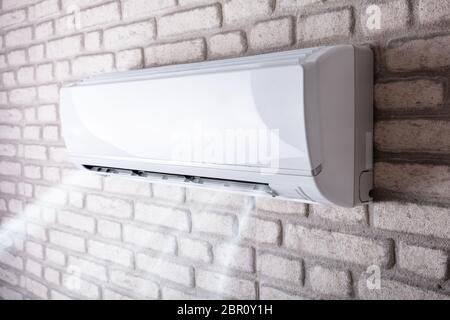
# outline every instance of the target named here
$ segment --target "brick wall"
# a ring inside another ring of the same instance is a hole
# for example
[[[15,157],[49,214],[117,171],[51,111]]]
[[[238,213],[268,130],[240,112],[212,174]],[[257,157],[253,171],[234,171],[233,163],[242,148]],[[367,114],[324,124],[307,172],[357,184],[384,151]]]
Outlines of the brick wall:
[[[149,298],[155,299],[230,297],[256,299],[284,298],[293,299],[338,298],[354,299],[381,298],[448,298],[450,294],[449,270],[450,234],[450,173],[449,169],[450,139],[448,82],[450,73],[450,2],[444,0],[376,1],[379,9],[370,8],[371,1],[343,0],[163,0],[155,1],[133,0],[2,0],[0,17],[0,106],[0,296],[6,299],[36,298],[51,299],[80,298],[106,299]],[[338,43],[363,43],[372,45],[376,55],[375,115],[376,202],[368,207],[350,209],[316,206],[128,181],[112,177],[104,178],[76,171],[67,159],[59,121],[58,90],[63,83],[98,73],[253,54]],[[381,270],[381,289],[372,290],[367,284],[374,279],[373,265]],[[381,29],[372,29],[367,23],[378,10],[381,14]]]

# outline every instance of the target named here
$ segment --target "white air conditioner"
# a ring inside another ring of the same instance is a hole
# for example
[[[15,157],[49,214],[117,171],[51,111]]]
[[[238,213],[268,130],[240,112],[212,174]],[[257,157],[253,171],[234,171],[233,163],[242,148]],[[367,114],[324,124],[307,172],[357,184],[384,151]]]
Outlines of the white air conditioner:
[[[349,207],[370,201],[369,192],[372,188],[372,143],[373,121],[372,101],[373,79],[373,58],[371,50],[365,47],[344,45],[298,50],[225,60],[180,65],[101,75],[66,86],[61,91],[61,111],[63,134],[70,155],[74,162],[84,168],[100,174],[117,174],[151,181],[264,195],[314,203],[332,204]]]

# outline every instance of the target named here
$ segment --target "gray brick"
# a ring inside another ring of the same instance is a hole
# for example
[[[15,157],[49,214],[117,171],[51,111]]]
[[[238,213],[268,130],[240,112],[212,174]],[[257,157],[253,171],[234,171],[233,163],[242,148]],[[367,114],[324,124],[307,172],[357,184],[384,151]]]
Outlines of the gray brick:
[[[282,18],[280,19],[260,22],[253,26],[250,32],[249,41],[250,47],[255,50],[266,50],[276,48],[280,48],[284,47],[289,46],[294,42],[293,23],[292,18]]]
[[[72,250],[82,252],[86,251],[85,246],[85,241],[83,238],[67,233],[59,231],[54,230],[50,230],[49,234],[50,240],[50,242],[56,245]]]
[[[14,11],[7,12],[5,13],[0,15],[0,28],[1,28],[21,23],[25,21],[26,19],[26,11],[24,10],[16,10]]]
[[[123,233],[124,241],[138,246],[150,249],[167,253],[174,253],[176,248],[176,241],[174,236],[167,234],[152,231],[143,229],[128,225],[123,225]]]
[[[293,214],[302,216],[306,215],[307,205],[303,203],[294,201],[284,200],[275,199],[271,197],[256,197],[255,202],[256,209],[258,210],[284,214]]]
[[[146,272],[148,272],[162,278],[187,286],[193,286],[194,279],[193,278],[193,271],[192,267],[184,265],[178,264],[158,258],[143,254],[136,254],[136,268]]]
[[[417,80],[412,80],[400,81],[385,83],[379,83],[375,85],[375,99],[376,107],[381,110],[393,111],[405,109],[411,110],[422,109],[437,109],[444,103],[445,95],[445,86],[443,82],[439,80],[421,79]]]
[[[168,8],[175,7],[176,5],[176,0],[160,0],[156,1],[140,0],[123,0],[123,14],[126,19],[132,19],[151,16],[152,13]]]
[[[450,239],[450,209],[432,206],[421,206],[417,204],[392,202],[383,202],[374,204],[373,213],[373,226],[377,228],[395,231],[445,238]]]
[[[311,205],[309,212],[309,217],[314,218],[318,218],[332,222],[347,224],[367,224],[367,215],[365,206],[358,206],[354,208],[346,208],[333,206],[319,205]]]
[[[190,231],[190,221],[188,211],[171,207],[165,207],[151,204],[147,203],[135,202],[135,219],[144,222],[152,224],[159,226],[178,230],[183,231]]]
[[[415,39],[407,40],[404,42],[397,42],[393,43],[386,49],[385,56],[387,68],[391,71],[396,72],[402,72],[418,70],[424,71],[425,70],[439,69],[450,65],[450,47],[448,44],[450,36],[439,36],[425,39]]]
[[[23,295],[14,290],[10,289],[5,286],[1,286],[3,287],[0,287],[0,297],[1,297],[6,300],[23,300]]]
[[[410,195],[419,199],[425,198],[429,200],[447,200],[450,193],[450,173],[447,166],[440,166],[416,164],[396,164],[384,162],[379,162],[375,164],[375,186],[382,189],[399,192]]]
[[[198,188],[187,188],[186,191],[186,201],[189,202],[195,203],[195,208],[199,207],[203,209],[211,207],[215,209],[219,206],[226,207],[232,209],[249,209],[251,205],[250,197],[239,194],[220,191],[215,191]]]
[[[133,49],[129,50],[125,50],[121,51],[116,54],[116,63],[117,69],[122,71],[124,70],[139,69],[143,67],[143,56],[142,49]]]
[[[207,290],[214,293],[219,293],[233,298],[242,299],[255,299],[256,295],[255,284],[251,281],[230,276],[209,271],[198,269],[196,272],[196,285],[200,288]]]
[[[172,202],[184,202],[185,200],[185,194],[186,192],[184,187],[160,183],[156,183],[152,185],[153,196],[156,198],[163,199]]]
[[[399,243],[398,252],[398,261],[399,267],[424,277],[441,280],[445,278],[447,274],[449,255],[443,250],[427,248],[409,244],[403,241]]]
[[[82,275],[91,277],[102,281],[106,281],[107,279],[107,270],[105,266],[101,265],[98,264],[88,260],[76,257],[70,256],[68,260],[68,264],[69,268],[72,267],[78,267]]]
[[[159,294],[159,288],[157,284],[152,281],[126,273],[122,271],[117,270],[113,270],[111,273],[111,282],[119,286],[141,295],[152,298],[158,298]]]
[[[208,263],[212,261],[212,250],[211,246],[208,242],[200,240],[196,240],[187,238],[180,238],[178,241],[178,251],[180,256],[186,257],[190,259]]]
[[[429,24],[449,21],[450,13],[450,4],[448,1],[432,0],[420,0],[418,8],[419,19],[421,23],[425,24]]]
[[[260,299],[263,300],[308,300],[308,299],[300,295],[284,291],[284,290],[279,289],[264,285],[259,288],[260,294]]]
[[[58,219],[58,223],[68,227],[87,232],[94,233],[95,229],[95,219],[89,216],[83,215],[68,211],[59,211],[57,215]]]
[[[225,236],[230,237],[234,235],[237,222],[236,217],[233,215],[204,211],[196,212],[194,211],[192,215],[192,229],[194,232],[198,232],[214,234],[221,236]]]
[[[96,25],[103,25],[111,22],[120,21],[119,4],[116,2],[109,2],[107,4],[83,10],[80,13],[80,24],[82,28],[90,27]]]
[[[155,26],[153,21],[144,21],[124,26],[120,26],[105,30],[103,38],[105,48],[110,49],[115,49],[119,48],[130,47],[145,46],[152,42],[155,37]]]
[[[241,22],[247,20],[253,20],[255,19],[269,16],[273,11],[274,7],[274,0],[227,0],[224,4],[223,11],[224,9],[224,19],[227,24],[233,24]]]
[[[5,45],[11,47],[17,46],[24,45],[31,42],[32,40],[32,30],[29,26],[24,28],[16,29],[9,32],[5,35]]]
[[[78,35],[55,40],[49,41],[47,44],[47,58],[53,59],[60,58],[68,56],[72,56],[81,52],[81,46],[82,40],[81,36]]]
[[[212,29],[220,27],[222,22],[220,8],[217,4],[210,6],[202,7],[187,11],[179,12],[161,17],[158,22],[158,35],[163,37],[167,36],[171,36],[184,33],[198,31],[206,29]]]
[[[211,56],[216,58],[221,57],[233,56],[237,56],[243,53],[247,48],[247,44],[244,32],[236,31],[238,32],[231,32],[219,34],[212,36],[209,40],[209,51]]]
[[[159,45],[152,46],[145,48],[145,65],[148,66],[162,65],[193,62],[205,60],[206,48],[205,43],[203,39],[197,39],[195,40],[191,40]]]
[[[0,267],[0,280],[1,280],[14,286],[18,284],[19,283],[19,279],[17,275],[9,270],[4,268]]]
[[[242,238],[251,240],[257,242],[261,243],[274,244],[278,244],[280,240],[281,232],[281,227],[279,222],[277,221],[262,219],[255,217],[241,217],[240,226],[240,234]]]
[[[230,268],[238,269],[247,272],[254,272],[255,258],[254,250],[249,247],[245,247],[227,243],[220,243],[215,246],[214,251],[214,261],[220,265]]]
[[[76,76],[86,76],[95,74],[100,73],[111,72],[114,67],[114,58],[112,54],[102,54],[85,56],[77,57],[73,62],[72,66],[73,74]]]
[[[121,177],[113,176],[109,176],[104,178],[104,189],[105,191],[114,193],[141,196],[147,197],[151,195],[151,190],[149,182],[144,181],[128,179]]]
[[[129,250],[118,246],[105,243],[93,240],[88,240],[88,253],[95,257],[125,266],[129,267],[132,263],[133,253]]]
[[[416,119],[418,120],[400,120],[378,121],[375,125],[375,144],[378,150],[397,153],[402,152],[417,152],[440,153],[450,153],[450,142],[448,138],[450,135],[450,121],[426,120]]]
[[[87,209],[93,212],[116,217],[121,218],[127,218],[131,217],[132,212],[132,208],[130,203],[126,201],[119,199],[115,199],[94,195],[87,195],[86,200],[86,205]]]
[[[31,293],[39,298],[46,299],[48,298],[48,290],[46,286],[40,282],[36,281],[33,279],[25,277],[23,277],[23,286]]]
[[[308,228],[299,225],[289,224],[286,226],[285,241],[287,247],[294,250],[299,250],[306,253],[331,259],[340,260],[362,265],[369,265],[376,264],[381,266],[385,266],[391,264],[392,246],[389,241],[376,240],[348,234]]]
[[[351,35],[352,25],[352,12],[348,9],[344,9],[335,11],[303,17],[300,17],[297,29],[297,36],[299,41],[302,42],[314,41],[328,39],[340,39],[349,37]]]
[[[399,282],[399,281],[385,279],[381,279],[381,289],[369,289],[367,283],[367,279],[363,274],[358,283],[359,298],[367,300],[448,300],[450,297],[436,292],[419,288]]]
[[[299,285],[301,283],[303,274],[302,269],[302,261],[295,259],[291,259],[268,253],[258,255],[258,270],[261,275],[266,276]]]
[[[77,293],[89,299],[99,299],[100,297],[100,287],[88,281],[81,279],[77,279],[78,286],[77,291],[76,289]],[[73,281],[72,275],[63,275],[63,279],[62,281],[64,286],[68,289],[72,289],[73,283],[72,285]]]
[[[347,271],[334,270],[326,268],[319,266],[313,266],[309,271],[309,280],[313,291],[326,295],[331,295],[343,297],[347,297],[351,294],[352,290],[352,285],[350,273]]]

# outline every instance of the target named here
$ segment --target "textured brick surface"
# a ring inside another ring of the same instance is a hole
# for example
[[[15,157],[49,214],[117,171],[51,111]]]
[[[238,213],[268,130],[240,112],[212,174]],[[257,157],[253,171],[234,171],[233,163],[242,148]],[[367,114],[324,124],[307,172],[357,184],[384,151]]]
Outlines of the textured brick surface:
[[[125,226],[124,231],[124,242],[130,243],[140,247],[149,248],[158,251],[166,252],[167,253],[174,252],[175,248],[175,238],[172,236],[162,234],[162,233],[150,231],[144,229],[138,228],[131,226]]]
[[[162,278],[187,286],[192,286],[193,282],[193,271],[191,267],[156,258],[148,255],[142,254],[136,255],[136,267],[141,270],[148,272]]]
[[[448,138],[450,137],[450,121],[426,120],[392,120],[390,121],[381,121],[376,124],[375,129],[375,144],[378,149],[382,151],[393,152],[417,152],[442,153],[448,153],[450,150],[450,142]]]
[[[340,1],[302,0],[2,0],[0,7],[0,299],[201,299],[220,298],[268,299],[437,299],[450,297],[448,256],[450,245],[450,174],[448,159],[450,154],[449,103],[450,37],[448,31],[450,6],[447,1],[431,0]],[[70,162],[63,137],[64,129],[60,121],[59,88],[95,74],[282,51],[318,45],[368,43],[375,51],[375,202],[368,206],[341,208],[198,189],[97,175],[76,169]],[[379,266],[381,274],[381,290],[368,290],[367,275],[361,273],[368,267]],[[373,3],[379,7],[381,15],[380,29],[369,28],[374,11],[366,11]]]
[[[350,295],[351,291],[351,280],[349,272],[346,271],[332,270],[319,266],[315,266],[310,269],[309,280],[314,291],[319,293],[345,297]]]
[[[302,275],[302,265],[301,261],[297,260],[286,259],[286,258],[270,254],[263,254],[258,256],[258,265],[259,271],[261,275],[279,279],[293,283],[301,283]]]
[[[214,234],[222,236],[227,236],[231,237],[235,234],[236,224],[236,218],[232,215],[228,215],[215,213],[211,212],[203,211],[202,212],[194,213],[192,216],[192,227],[193,231],[198,232]]]
[[[126,266],[130,266],[132,261],[132,251],[113,245],[97,241],[91,240],[88,244],[88,252],[95,257],[111,262]]]
[[[449,298],[448,296],[441,294],[428,290],[412,286],[396,281],[384,279],[381,279],[381,289],[372,289],[368,288],[365,276],[360,278],[358,285],[358,288],[360,296],[363,299],[372,300],[376,299],[383,300],[441,300],[443,299],[448,300]]]
[[[396,43],[386,49],[386,63],[389,70],[403,72],[417,70],[429,70],[448,67],[450,64],[450,50],[448,44],[450,36],[437,36],[432,38],[422,39],[412,39],[398,44]]]
[[[248,272],[254,272],[254,252],[252,248],[234,245],[226,243],[219,243],[214,249],[214,261],[219,264],[226,267],[237,269]]]
[[[257,242],[264,243],[275,244],[279,243],[281,231],[281,228],[279,222],[270,220],[255,218],[257,217],[249,217],[241,220],[240,231],[241,237]]]
[[[399,267],[427,278],[442,279],[446,277],[447,269],[448,254],[442,250],[426,248],[413,245],[403,242],[401,242],[398,249]]]
[[[148,223],[165,227],[170,228],[177,229],[183,231],[189,231],[190,227],[189,214],[185,211],[174,208],[170,208],[158,206],[142,203],[137,203],[135,206],[135,219]]]
[[[205,262],[211,262],[212,258],[212,251],[211,246],[208,242],[204,241],[185,238],[179,239],[178,244],[179,254],[190,259],[197,260]]]
[[[198,270],[197,279],[197,285],[202,288],[211,292],[220,292],[226,296],[235,298],[246,299],[254,299],[256,295],[254,283],[251,281],[240,279],[230,276],[226,275],[203,270]]]
[[[292,19],[288,18],[285,18],[277,20],[272,20],[265,22],[261,22],[255,25],[250,32],[249,39],[249,43],[251,48],[256,50],[260,50],[271,49],[279,47],[283,47],[291,45],[294,39],[293,36],[293,24]]]
[[[326,220],[337,223],[354,224],[365,224],[367,220],[366,206],[359,206],[352,209],[335,207],[331,206],[315,205],[310,208],[309,214],[311,218],[318,218]]]
[[[444,103],[445,97],[445,84],[441,81],[425,79],[417,80],[413,79],[413,80],[384,83],[380,83],[375,86],[375,104],[378,109],[387,111],[391,110],[412,109],[423,109],[438,108]]]
[[[221,23],[220,7],[216,5],[209,6],[165,16],[158,20],[158,33],[162,36],[170,36],[183,33],[198,31],[204,29],[213,29],[219,27]]]
[[[269,15],[273,11],[273,7],[274,1],[272,0],[226,0],[224,6],[224,16],[226,23],[230,24],[232,23],[245,21],[247,19],[253,19],[256,17],[264,17]]]
[[[132,19],[151,16],[151,15],[159,10],[172,7],[176,5],[176,0],[160,0],[156,1],[140,0],[123,0],[123,7],[124,17],[128,19]]]
[[[111,272],[111,281],[119,286],[129,290],[137,293],[146,297],[157,298],[159,290],[157,285],[153,281],[145,280],[139,277],[128,274],[122,271],[117,271]]]
[[[298,40],[301,42],[313,41],[323,39],[328,39],[348,37],[350,35],[352,26],[352,12],[347,9],[320,14],[313,15],[306,17],[300,19],[297,31]]]
[[[373,264],[386,265],[390,263],[391,253],[392,249],[388,242],[370,239],[352,235],[327,231],[311,229],[298,225],[287,224],[285,239],[287,247],[292,249],[306,252],[310,254],[317,255],[332,259],[342,260],[358,264],[367,265]]]
[[[75,59],[72,66],[74,75],[77,76],[87,76],[92,75],[97,73],[101,73],[110,72],[113,68],[114,62],[112,54],[101,54],[99,55],[86,56],[80,57]]]
[[[145,49],[145,62],[146,66],[172,64],[170,63],[194,62],[203,60],[205,57],[205,44],[203,40],[199,39],[195,40],[183,41],[182,42],[152,46]]]
[[[245,51],[247,44],[245,36],[242,32],[230,32],[223,34],[218,34],[211,37],[209,41],[209,48],[210,54],[214,57],[222,57],[239,55]]]
[[[437,166],[417,164],[393,164],[385,162],[376,163],[375,170],[375,184],[377,188],[404,193],[419,199],[428,198],[426,199],[447,202],[450,186],[449,180],[450,172],[448,166]]]
[[[424,24],[428,24],[449,21],[450,13],[450,4],[448,1],[430,0],[420,0],[418,9],[420,22]]]
[[[153,21],[145,21],[124,26],[115,27],[105,31],[103,36],[104,46],[108,49],[114,49],[122,47],[126,47],[143,46],[148,44],[154,39],[155,31],[155,26]]]
[[[378,228],[402,232],[412,233],[444,238],[450,238],[450,213],[449,209],[436,207],[426,207],[424,208],[416,204],[407,204],[392,202],[384,202],[386,203],[375,204],[373,210],[373,225]]]

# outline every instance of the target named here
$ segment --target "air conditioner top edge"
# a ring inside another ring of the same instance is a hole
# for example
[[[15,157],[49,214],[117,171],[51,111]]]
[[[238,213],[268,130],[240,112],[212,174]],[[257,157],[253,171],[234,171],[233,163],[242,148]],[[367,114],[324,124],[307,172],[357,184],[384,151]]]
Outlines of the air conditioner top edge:
[[[288,51],[262,54],[235,58],[231,58],[223,60],[211,60],[200,62],[178,64],[174,65],[158,66],[145,69],[106,73],[92,76],[75,83],[69,84],[66,86],[76,85],[80,86],[87,85],[102,84],[117,81],[118,79],[132,81],[143,79],[168,77],[169,76],[178,76],[193,73],[202,73],[243,68],[253,68],[257,65],[275,65],[278,63],[284,63],[288,62],[300,64],[308,61],[309,58],[314,57],[315,53],[325,50],[327,47],[316,47],[314,48],[298,49]],[[347,45],[342,45],[339,47],[350,47]]]

